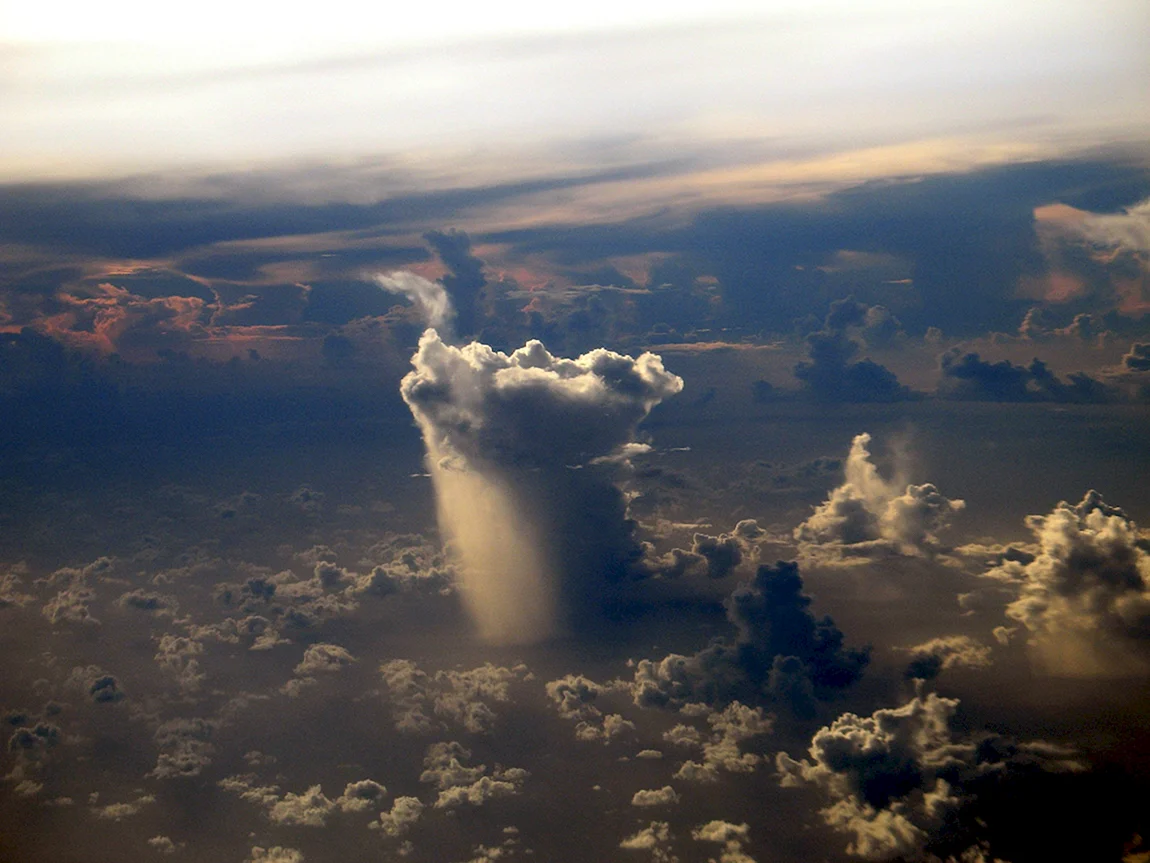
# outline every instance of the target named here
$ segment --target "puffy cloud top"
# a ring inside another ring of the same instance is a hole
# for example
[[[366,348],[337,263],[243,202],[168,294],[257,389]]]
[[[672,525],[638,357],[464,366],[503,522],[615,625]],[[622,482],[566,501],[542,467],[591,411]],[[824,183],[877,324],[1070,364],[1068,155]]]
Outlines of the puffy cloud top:
[[[412,362],[414,370],[403,379],[400,391],[426,432],[431,434],[442,454],[521,467],[581,464],[595,457],[605,455],[630,442],[636,425],[659,402],[683,389],[682,379],[666,371],[659,356],[648,352],[635,359],[601,348],[574,359],[557,358],[535,339],[508,355],[476,341],[460,348],[446,344],[434,330],[425,331]]]
[[[869,448],[871,436],[864,433],[854,437],[845,466],[845,483],[832,491],[827,500],[816,509],[812,515],[795,529],[794,536],[808,551],[817,546],[825,546],[860,557],[889,552],[913,555],[928,554],[937,547],[937,532],[948,525],[951,515],[964,507],[964,501],[948,499],[931,483],[904,485],[883,479],[871,459]]]
[[[1091,489],[1076,506],[1061,501],[1048,516],[1029,516],[1026,522],[1038,541],[1039,553],[1030,561],[1006,561],[988,575],[1019,582],[1019,597],[1007,607],[1006,613],[1029,629],[1032,641],[1053,671],[1071,674],[1140,671],[1150,670],[1150,545],[1123,510],[1107,504],[1098,492]]]
[[[847,712],[812,736],[808,759],[798,761],[781,752],[775,759],[784,786],[815,785],[830,802],[821,812],[826,824],[852,836],[846,852],[869,859],[884,859],[899,855],[916,857],[945,823],[949,831],[958,829],[963,808],[973,801],[974,781],[981,776],[998,775],[1013,768],[1065,772],[1083,769],[1071,752],[1045,742],[1019,743],[991,736],[978,740],[956,739],[949,726],[960,702],[933,694],[918,695],[899,707],[880,709],[866,717]]]

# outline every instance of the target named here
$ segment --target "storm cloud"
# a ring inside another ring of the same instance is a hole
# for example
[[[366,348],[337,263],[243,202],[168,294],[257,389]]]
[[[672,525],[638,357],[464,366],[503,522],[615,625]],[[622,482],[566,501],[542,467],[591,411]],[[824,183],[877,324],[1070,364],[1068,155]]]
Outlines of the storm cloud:
[[[464,596],[482,636],[491,640],[528,641],[551,634],[577,614],[605,601],[611,584],[619,581],[642,554],[613,475],[617,467],[609,458],[635,443],[636,427],[655,405],[682,389],[681,379],[665,370],[659,357],[647,352],[634,359],[601,348],[572,360],[555,357],[537,340],[507,355],[477,342],[458,347],[445,343],[433,329],[425,332],[401,391],[421,427],[436,492],[441,527],[461,558]]]

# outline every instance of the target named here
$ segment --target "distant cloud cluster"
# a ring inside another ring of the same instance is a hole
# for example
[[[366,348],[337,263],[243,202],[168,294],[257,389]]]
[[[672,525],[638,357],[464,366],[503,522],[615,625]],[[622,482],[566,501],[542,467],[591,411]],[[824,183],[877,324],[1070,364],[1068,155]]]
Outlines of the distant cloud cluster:
[[[511,668],[496,666],[490,663],[468,670],[441,670],[432,674],[426,673],[412,660],[394,659],[381,663],[380,670],[392,708],[392,716],[397,730],[410,733],[429,733],[450,723],[458,725],[472,733],[493,733],[497,719],[493,706],[508,701],[511,683],[529,676],[528,668],[522,665]]]

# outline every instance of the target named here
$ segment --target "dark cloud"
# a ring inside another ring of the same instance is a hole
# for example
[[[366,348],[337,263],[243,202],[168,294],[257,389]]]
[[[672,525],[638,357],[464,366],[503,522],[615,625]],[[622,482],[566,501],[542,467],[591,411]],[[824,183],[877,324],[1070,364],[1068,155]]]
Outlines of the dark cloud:
[[[83,692],[94,702],[100,704],[109,704],[121,701],[126,697],[116,677],[108,673],[98,666],[91,665],[84,667],[77,667],[72,670],[69,676],[69,684]]]
[[[456,313],[456,326],[460,336],[471,336],[477,331],[478,305],[483,289],[487,283],[484,273],[484,263],[471,253],[471,239],[463,232],[454,230],[445,232],[435,231],[425,234],[425,238],[432,246],[442,262],[450,271],[442,281]]]
[[[10,243],[51,246],[69,251],[131,259],[149,259],[219,242],[353,230],[409,228],[414,224],[458,219],[465,211],[537,193],[647,176],[665,171],[667,166],[654,164],[484,186],[466,187],[396,196],[371,204],[263,202],[237,188],[234,196],[160,198],[135,196],[111,184],[98,183],[6,185],[0,198],[0,239]],[[268,178],[271,187],[284,178]]]
[[[1134,343],[1123,357],[1123,365],[1127,370],[1135,372],[1141,372],[1150,371],[1150,343]]]
[[[822,314],[828,303],[851,291],[863,302],[884,305],[912,332],[921,333],[932,325],[959,336],[1012,331],[1033,301],[1018,296],[1017,287],[1023,277],[1044,275],[1048,266],[1035,231],[1034,209],[1056,200],[1075,206],[1115,210],[1143,199],[1150,191],[1150,175],[1137,164],[1082,160],[1003,165],[957,173],[871,181],[806,202],[705,209],[686,222],[644,218],[613,225],[565,225],[560,228],[528,228],[482,234],[483,241],[512,243],[520,253],[549,254],[566,261],[584,261],[654,252],[669,254],[667,265],[716,278],[723,303],[715,319],[740,330],[786,332],[796,318]],[[843,285],[840,277],[824,269],[844,250],[884,255],[905,262],[905,278],[882,274],[869,286]]]
[[[829,617],[816,618],[810,610],[812,600],[804,591],[796,563],[780,561],[773,566],[760,565],[754,579],[736,589],[726,601],[727,618],[738,629],[735,638],[718,638],[700,652],[688,655],[671,654],[658,661],[640,660],[632,684],[633,699],[638,706],[676,708],[695,702],[720,706],[738,700],[750,705],[779,702],[804,715],[815,710],[815,699],[827,697],[857,682],[869,660],[869,649],[846,648],[844,636]]]
[[[917,858],[942,836],[954,843],[953,833],[965,834],[965,844],[972,844],[980,831],[968,808],[979,778],[1016,769],[1039,769],[1054,772],[1073,772],[1085,769],[1072,751],[1041,742],[1020,744],[999,738],[965,739],[956,737],[950,726],[959,702],[932,694],[918,695],[899,707],[878,710],[868,717],[847,713],[814,734],[809,750],[810,759],[796,760],[780,752],[775,761],[784,786],[815,785],[828,802],[820,814],[827,825],[851,837],[846,852],[866,859]]]
[[[959,400],[1017,402],[1044,401],[1076,403],[1103,403],[1120,400],[1120,394],[1110,386],[1081,372],[1071,373],[1065,383],[1052,373],[1042,361],[1036,358],[1027,366],[1016,365],[1007,360],[993,362],[983,361],[978,353],[955,349],[942,355],[940,359],[941,376],[938,393],[941,397]]]
[[[867,358],[854,360],[861,350],[861,342],[852,335],[861,331],[874,310],[849,298],[832,303],[822,329],[807,336],[807,345],[810,359],[795,366],[794,375],[802,382],[805,392],[815,399],[833,402],[889,402],[910,398],[913,394],[889,370]],[[883,313],[889,314],[884,308],[875,315],[880,322],[876,329],[883,333]]]

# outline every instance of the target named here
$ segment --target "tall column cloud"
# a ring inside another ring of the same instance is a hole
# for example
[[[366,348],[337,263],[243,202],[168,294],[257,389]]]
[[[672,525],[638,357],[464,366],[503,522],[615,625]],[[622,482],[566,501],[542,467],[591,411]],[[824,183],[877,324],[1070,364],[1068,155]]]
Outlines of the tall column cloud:
[[[604,598],[606,587],[637,567],[643,553],[626,512],[625,499],[613,479],[620,466],[608,457],[634,445],[637,425],[657,403],[681,391],[683,380],[665,370],[659,356],[648,352],[634,358],[600,348],[574,359],[556,358],[537,340],[507,355],[477,341],[460,347],[447,343],[434,328],[425,331],[400,390],[422,430],[437,498],[440,526],[461,560],[463,595],[482,637],[498,641],[528,641],[545,636]]]

